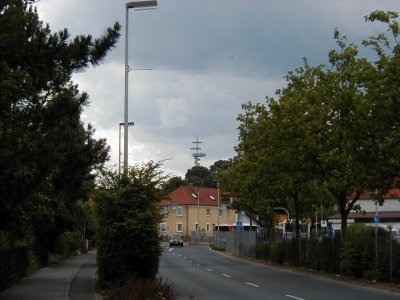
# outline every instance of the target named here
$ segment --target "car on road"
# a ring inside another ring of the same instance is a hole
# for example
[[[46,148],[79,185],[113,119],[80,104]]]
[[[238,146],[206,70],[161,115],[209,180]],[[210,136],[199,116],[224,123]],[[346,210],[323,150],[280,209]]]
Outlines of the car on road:
[[[169,243],[170,247],[175,246],[179,246],[183,247],[183,238],[181,236],[177,235],[173,235],[169,241]]]

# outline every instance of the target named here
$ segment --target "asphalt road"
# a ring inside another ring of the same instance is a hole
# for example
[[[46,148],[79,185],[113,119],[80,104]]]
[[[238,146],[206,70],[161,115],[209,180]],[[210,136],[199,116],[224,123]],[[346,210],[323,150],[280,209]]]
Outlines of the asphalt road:
[[[0,299],[15,300],[41,299],[46,300],[67,300],[96,300],[95,285],[96,257],[96,252],[89,252],[88,254],[68,259],[41,269],[34,274],[21,280],[7,290],[0,294]]]
[[[237,299],[244,300],[256,299],[287,300],[331,300],[345,299],[378,300],[400,299],[400,294],[383,291],[354,285],[322,277],[276,268],[226,256],[211,250],[205,246],[186,246],[182,248],[173,248],[165,247],[160,261],[159,276],[173,285],[175,290],[181,299],[194,299],[207,300],[216,299],[220,300],[225,299],[233,300]]]

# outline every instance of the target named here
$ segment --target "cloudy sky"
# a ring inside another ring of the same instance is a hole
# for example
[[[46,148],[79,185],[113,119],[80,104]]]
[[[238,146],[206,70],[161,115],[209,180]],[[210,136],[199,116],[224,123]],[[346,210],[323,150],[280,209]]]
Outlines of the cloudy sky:
[[[150,68],[150,71],[138,70],[129,72],[129,120],[136,123],[129,131],[129,164],[152,160],[156,161],[168,159],[163,166],[166,172],[181,176],[194,165],[191,148],[198,135],[202,152],[208,155],[199,162],[207,168],[216,161],[233,157],[238,138],[236,118],[241,111],[241,105],[247,101],[263,102],[266,96],[274,96],[275,90],[284,86],[285,82],[283,78],[287,72],[301,66],[303,57],[307,58],[312,65],[326,63],[329,50],[335,48],[333,32],[336,27],[356,44],[375,33],[386,29],[378,24],[366,24],[363,17],[373,10],[391,10],[400,11],[400,1],[395,0],[158,0],[157,10],[129,11],[129,65],[133,68]],[[101,65],[76,75],[73,79],[79,86],[80,90],[89,93],[91,104],[84,111],[84,121],[95,125],[97,136],[106,138],[111,148],[111,165],[118,166],[119,138],[119,123],[124,121],[124,82],[125,4],[125,0],[41,0],[36,4],[41,20],[49,24],[52,31],[68,28],[72,36],[83,34],[101,35],[107,27],[118,21],[122,25],[121,40]]]

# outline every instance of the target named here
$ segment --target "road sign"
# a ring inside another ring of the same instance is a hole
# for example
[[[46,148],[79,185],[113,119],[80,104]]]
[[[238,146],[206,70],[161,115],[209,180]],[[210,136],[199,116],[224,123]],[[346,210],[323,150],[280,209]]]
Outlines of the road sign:
[[[380,216],[379,215],[375,215],[373,218],[373,222],[375,223],[379,223],[380,221]]]
[[[243,229],[242,222],[237,222],[236,225],[236,231],[242,231]]]

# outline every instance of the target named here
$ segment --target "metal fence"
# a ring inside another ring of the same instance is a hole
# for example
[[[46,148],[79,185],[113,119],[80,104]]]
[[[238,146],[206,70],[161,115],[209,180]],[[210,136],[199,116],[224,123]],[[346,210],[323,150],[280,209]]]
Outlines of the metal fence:
[[[11,285],[14,281],[22,276],[25,272],[28,266],[28,247],[22,247],[14,249],[0,252],[0,291],[2,291]]]
[[[225,249],[226,251],[236,255],[255,257],[255,250],[257,238],[257,234],[256,231],[242,231],[238,232],[214,232],[214,245],[218,248]]]
[[[213,236],[201,230],[202,231],[191,231],[190,239],[192,244],[207,243],[211,243],[213,240]]]

